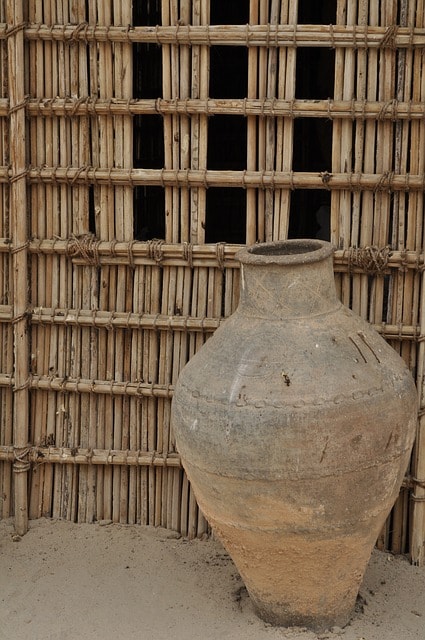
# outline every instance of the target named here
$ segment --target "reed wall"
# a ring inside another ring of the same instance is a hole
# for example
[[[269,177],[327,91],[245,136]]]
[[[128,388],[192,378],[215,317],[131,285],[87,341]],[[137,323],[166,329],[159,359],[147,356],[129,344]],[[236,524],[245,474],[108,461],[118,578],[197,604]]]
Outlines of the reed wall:
[[[424,266],[425,108],[425,0],[338,0],[315,4],[300,0],[248,0],[243,3],[202,0],[92,1],[78,0],[0,0],[0,517],[14,516],[18,533],[26,532],[29,518],[48,516],[84,522],[104,520],[165,526],[192,537],[209,531],[180,464],[169,422],[171,397],[179,371],[238,302],[239,268],[233,256],[241,244],[307,235],[331,239],[336,246],[335,277],[341,300],[374,325],[407,362],[417,382],[420,401],[417,439],[404,485],[378,544],[395,552],[410,552],[414,563],[424,562],[425,518],[424,349],[425,323]]]

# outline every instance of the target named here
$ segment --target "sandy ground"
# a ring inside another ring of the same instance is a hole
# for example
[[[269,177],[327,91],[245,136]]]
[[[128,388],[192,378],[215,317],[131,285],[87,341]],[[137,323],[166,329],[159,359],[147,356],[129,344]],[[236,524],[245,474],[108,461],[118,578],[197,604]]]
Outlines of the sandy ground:
[[[318,635],[301,628],[274,628],[256,618],[235,566],[216,540],[183,540],[170,531],[145,527],[106,524],[78,525],[66,522],[43,519],[31,522],[30,532],[20,540],[13,535],[12,520],[0,521],[0,640],[120,640],[286,640],[342,639],[347,640],[404,640],[425,638],[425,569],[410,566],[404,558],[374,551],[361,589],[358,610],[348,626]]]

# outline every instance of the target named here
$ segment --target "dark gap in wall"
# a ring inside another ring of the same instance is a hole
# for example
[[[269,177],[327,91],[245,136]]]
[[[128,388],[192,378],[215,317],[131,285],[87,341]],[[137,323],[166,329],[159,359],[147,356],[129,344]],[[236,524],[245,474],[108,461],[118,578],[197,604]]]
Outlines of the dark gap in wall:
[[[324,119],[310,118],[294,120],[293,169],[297,172],[332,172],[332,122]],[[297,47],[296,83],[295,99],[320,100],[334,97],[335,50],[319,47]],[[291,198],[289,238],[315,237],[330,240],[330,192],[326,190],[314,190],[300,189],[293,192]],[[298,11],[298,24],[334,24],[336,20],[336,0],[325,0],[321,2],[311,2],[311,0],[299,0]]]
[[[237,188],[211,188],[207,190],[206,199],[206,209],[205,242],[210,243],[224,242],[240,244],[245,243],[246,231],[245,233],[246,221],[246,190]]]
[[[293,171],[314,172],[320,172],[331,171],[332,165],[332,123],[330,120],[315,118],[300,118],[294,120],[294,134],[293,167]]]
[[[336,0],[322,0],[322,2],[309,0],[299,0],[298,5],[298,24],[322,24],[326,25],[331,24],[335,24],[336,18]]]
[[[209,243],[221,242],[244,243],[246,236],[246,190],[235,188],[212,188],[207,191],[206,212],[205,241]],[[244,170],[246,166],[246,143],[247,139],[246,118],[223,115],[210,118],[208,128],[208,145],[207,168],[211,170]],[[239,47],[214,46],[210,47],[210,74],[209,97],[214,98],[245,98],[247,94],[248,72],[248,49],[244,46]],[[229,0],[214,0],[211,4],[210,24],[245,24],[249,22],[249,2],[229,2]]]
[[[243,98],[247,96],[248,71],[248,49],[244,47],[220,46],[212,46],[210,49],[210,74],[209,97],[214,98]]]
[[[133,48],[133,97],[141,99],[146,98],[157,98],[162,96],[162,47],[156,44],[146,43],[134,43]],[[155,26],[161,24],[161,0],[147,0],[143,2],[134,2],[133,9],[133,24],[136,26]]]
[[[325,240],[330,240],[330,191],[324,190],[315,190],[299,189],[292,193],[289,229],[288,234],[288,238],[319,238]]]
[[[159,186],[143,186],[134,187],[134,208],[135,212],[134,221],[134,239],[144,241],[154,239],[165,239],[165,204],[164,189]]]
[[[133,190],[134,239],[144,241],[156,238],[165,239],[165,196],[163,187],[140,185]],[[162,169],[164,165],[164,144],[163,121],[162,116],[147,115],[134,117],[133,125],[133,167],[138,168]],[[134,43],[133,48],[133,97],[137,99],[155,99],[162,96],[162,49],[159,45],[147,43]],[[147,0],[143,2],[134,2],[133,7],[133,25],[138,26],[153,26],[161,24],[161,0]]]
[[[334,92],[335,58],[335,51],[318,47],[299,47],[297,50],[296,73],[296,84],[295,95],[296,99],[303,99],[314,100],[327,99],[333,96]]]
[[[217,115],[210,118],[208,124],[208,139],[207,168],[217,170],[244,170],[246,167],[246,155],[247,133],[246,119],[242,117],[227,115]]]
[[[249,21],[249,0],[234,2],[229,1],[231,0],[212,0],[210,3],[210,24],[247,24]]]
[[[134,142],[134,166],[137,168],[147,168],[160,169],[164,167],[164,142],[163,119],[160,115],[148,115],[144,116],[134,116],[134,128],[137,132]]]

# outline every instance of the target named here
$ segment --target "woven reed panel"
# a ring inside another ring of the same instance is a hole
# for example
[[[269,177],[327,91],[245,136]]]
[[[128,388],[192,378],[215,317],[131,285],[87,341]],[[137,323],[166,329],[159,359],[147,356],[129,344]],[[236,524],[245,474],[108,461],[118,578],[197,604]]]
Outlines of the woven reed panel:
[[[241,3],[204,0],[151,0],[145,3],[68,0],[0,1],[0,54],[2,78],[0,101],[0,290],[0,517],[15,515],[18,530],[25,531],[28,519],[45,515],[85,522],[104,519],[165,526],[193,536],[209,531],[180,464],[169,422],[172,391],[181,368],[238,303],[239,268],[233,257],[240,244],[305,236],[321,237],[334,242],[336,281],[341,300],[374,325],[407,362],[418,383],[420,402],[418,436],[404,485],[378,544],[396,552],[410,551],[413,561],[423,563],[425,528],[425,446],[423,430],[424,299],[423,210],[425,143],[424,0],[327,0],[321,4],[298,0],[252,0]]]

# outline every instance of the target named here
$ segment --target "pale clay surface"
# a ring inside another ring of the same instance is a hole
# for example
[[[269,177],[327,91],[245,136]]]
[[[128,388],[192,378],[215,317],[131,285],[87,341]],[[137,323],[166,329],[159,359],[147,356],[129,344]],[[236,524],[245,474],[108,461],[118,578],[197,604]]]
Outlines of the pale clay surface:
[[[274,628],[265,624],[256,617],[234,566],[219,542],[212,540],[187,541],[164,529],[106,524],[74,524],[62,521],[41,519],[30,522],[30,532],[20,540],[14,540],[12,520],[0,521],[0,640],[7,640],[325,640],[423,640],[425,636],[425,568],[413,567],[402,557],[374,551],[360,591],[363,603],[348,627],[317,635],[306,630]]]

